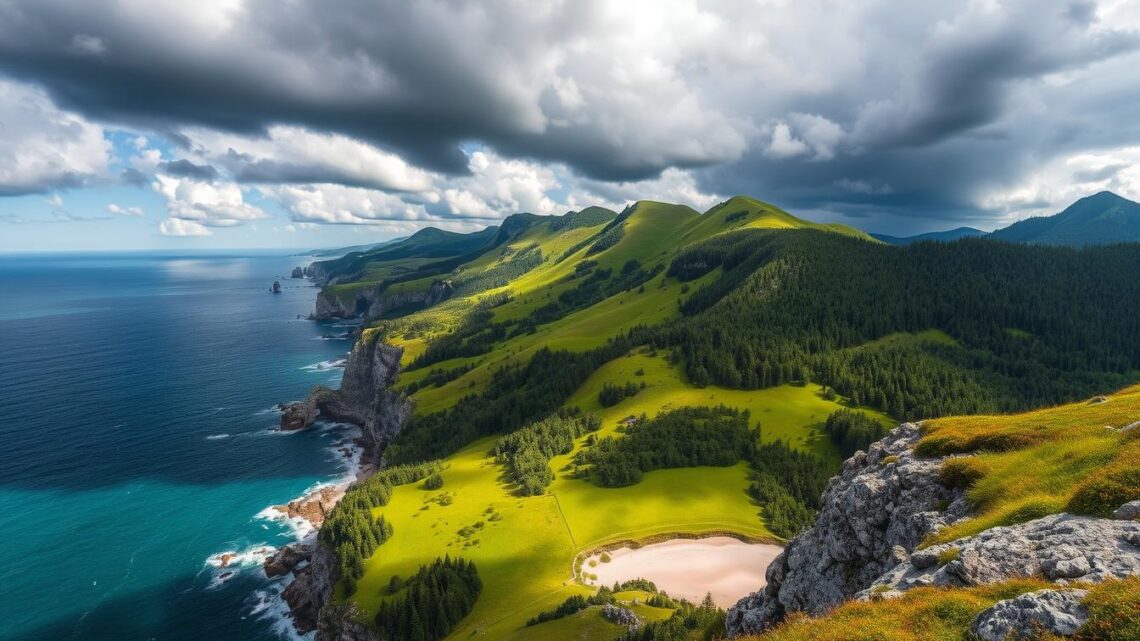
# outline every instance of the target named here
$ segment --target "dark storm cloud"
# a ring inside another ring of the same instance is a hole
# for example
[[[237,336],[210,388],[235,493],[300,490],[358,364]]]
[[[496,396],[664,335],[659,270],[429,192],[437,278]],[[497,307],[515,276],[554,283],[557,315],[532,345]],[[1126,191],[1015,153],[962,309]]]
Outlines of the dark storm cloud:
[[[185,159],[180,159],[173,161],[160,163],[158,167],[159,171],[164,174],[177,177],[188,178],[205,181],[210,181],[216,179],[219,174],[215,167],[208,165],[199,165]]]
[[[984,190],[1006,188],[1062,154],[1140,144],[1137,17],[1106,23],[1095,2],[1044,3],[1036,1],[904,3],[876,0],[845,5],[809,0],[775,6],[720,0],[681,1],[648,7],[590,0],[546,3],[367,0],[297,0],[284,9],[277,0],[123,3],[106,0],[0,0],[0,73],[44,87],[57,105],[100,121],[160,132],[185,151],[195,146],[189,127],[266,137],[276,125],[343,135],[369,143],[418,167],[454,175],[469,173],[464,143],[484,144],[501,156],[567,165],[570,177],[617,183],[655,177],[668,168],[690,168],[705,192],[755,194],[793,208],[828,209],[866,217],[882,212],[920,218],[974,221],[993,215],[979,203]],[[167,174],[198,179],[225,178],[264,185],[335,184],[397,193],[422,192],[426,178],[392,180],[352,167],[263,153],[224,152],[224,147],[199,165],[183,160],[162,166]],[[1095,168],[1078,179],[1111,178],[1108,168]],[[438,198],[429,208],[446,211]]]

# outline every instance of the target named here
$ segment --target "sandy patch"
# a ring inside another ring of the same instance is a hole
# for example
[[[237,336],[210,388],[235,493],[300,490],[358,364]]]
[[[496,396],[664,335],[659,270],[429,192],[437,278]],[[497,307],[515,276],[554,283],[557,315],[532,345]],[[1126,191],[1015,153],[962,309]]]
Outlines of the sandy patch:
[[[765,586],[765,571],[775,556],[783,551],[782,547],[769,544],[748,543],[729,537],[719,536],[701,539],[675,539],[648,545],[635,549],[624,547],[608,551],[610,562],[602,562],[600,553],[588,557],[582,565],[582,573],[596,575],[597,579],[586,580],[589,585],[606,585],[637,578],[645,578],[670,595],[699,603],[709,592],[718,606],[727,608],[743,597]]]

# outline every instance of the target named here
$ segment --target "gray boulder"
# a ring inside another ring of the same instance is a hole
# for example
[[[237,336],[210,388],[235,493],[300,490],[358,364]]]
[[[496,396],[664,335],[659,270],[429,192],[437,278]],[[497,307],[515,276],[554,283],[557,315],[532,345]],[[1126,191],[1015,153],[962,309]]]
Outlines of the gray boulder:
[[[1067,637],[1077,632],[1089,618],[1088,612],[1081,602],[1088,593],[1084,590],[1039,590],[997,603],[977,616],[971,626],[971,632],[983,641],[1001,641],[1037,638],[1044,632]]]
[[[603,608],[601,613],[604,618],[616,624],[627,626],[632,629],[639,627],[641,623],[637,616],[630,609],[610,604],[606,604]]]
[[[921,436],[918,425],[908,423],[895,428],[887,437],[847,460],[840,474],[829,482],[814,526],[791,541],[784,552],[767,567],[765,589],[741,600],[727,612],[727,631],[730,636],[757,633],[781,621],[786,612],[803,611],[817,616],[872,585],[878,577],[902,562],[929,533],[965,517],[968,509],[961,490],[943,486],[938,477],[943,459],[919,459],[910,451]]]
[[[863,599],[902,592],[914,587],[929,586],[957,587],[998,583],[1012,578],[1039,576],[1062,584],[1070,581],[1097,582],[1140,574],[1140,522],[1114,520],[1064,514],[1058,514],[1011,526],[991,528],[979,534],[923,549],[884,574],[857,596]],[[942,565],[930,559],[957,557]]]
[[[1136,500],[1124,504],[1113,513],[1113,518],[1121,520],[1135,520],[1140,519],[1140,500]]]

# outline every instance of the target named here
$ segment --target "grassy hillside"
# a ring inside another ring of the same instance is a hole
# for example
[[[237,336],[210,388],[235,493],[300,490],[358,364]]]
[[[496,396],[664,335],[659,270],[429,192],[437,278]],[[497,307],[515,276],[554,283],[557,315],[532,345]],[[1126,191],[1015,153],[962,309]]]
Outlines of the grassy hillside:
[[[593,208],[559,217],[512,216],[496,232],[465,241],[483,246],[462,255],[368,259],[362,272],[389,293],[426,287],[438,279],[450,283],[455,295],[429,308],[375,321],[369,331],[405,349],[397,386],[414,402],[414,415],[385,455],[390,463],[442,459],[441,487],[420,483],[393,487],[388,503],[376,502],[370,517],[392,524],[393,534],[362,561],[362,576],[348,595],[368,620],[388,598],[387,584],[446,554],[476,562],[484,588],[476,604],[449,638],[528,639],[527,620],[575,595],[595,593],[575,578],[575,558],[612,542],[719,533],[760,540],[792,534],[809,521],[824,484],[842,456],[880,436],[894,419],[1023,407],[1121,385],[1138,377],[1140,329],[1123,314],[1140,281],[1140,254],[1127,247],[1085,253],[980,242],[893,248],[845,226],[811,224],[754,198],[736,197],[701,214],[685,206],[643,201],[618,214]],[[621,448],[654,442],[667,452],[673,440],[706,425],[695,407],[721,413],[748,445],[713,464]],[[527,446],[525,465],[542,483],[522,483],[516,463],[492,454],[500,437],[553,415],[594,418],[594,430],[547,451],[537,439]],[[542,625],[542,639],[611,639],[615,630],[593,607]],[[618,484],[591,467],[608,451],[611,466],[644,466]],[[1071,500],[1065,490],[1050,486],[1023,495],[1042,501]],[[1008,519],[1023,506],[993,503],[993,519]],[[1100,319],[1096,334],[1083,330],[1090,318]],[[671,606],[648,617],[671,617]],[[995,480],[1005,464],[994,460]],[[361,287],[363,280],[334,287]]]

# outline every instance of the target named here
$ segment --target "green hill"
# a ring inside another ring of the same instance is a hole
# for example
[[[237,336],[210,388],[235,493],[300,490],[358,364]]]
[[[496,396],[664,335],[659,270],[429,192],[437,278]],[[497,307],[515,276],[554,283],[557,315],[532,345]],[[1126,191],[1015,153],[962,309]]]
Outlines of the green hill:
[[[479,234],[422,233],[359,260],[349,282],[393,295],[447,282],[451,295],[431,305],[368,321],[363,340],[379,339],[404,349],[395,389],[412,400],[412,415],[382,455],[389,466],[439,460],[439,483],[407,482],[376,494],[385,500],[346,500],[338,510],[371,505],[363,519],[392,525],[375,551],[339,561],[356,578],[339,586],[334,602],[353,604],[364,622],[385,610],[393,575],[405,579],[437,558],[458,556],[475,562],[484,587],[473,607],[448,638],[610,639],[617,635],[595,607],[528,631],[527,621],[573,597],[597,596],[577,558],[616,542],[725,533],[750,540],[780,541],[810,522],[823,488],[842,456],[879,438],[892,421],[966,413],[1021,410],[1116,389],[1140,378],[1140,329],[1130,308],[1140,294],[1140,245],[1075,250],[977,241],[892,247],[846,226],[813,224],[753,198],[735,197],[702,213],[682,205],[641,200],[618,214],[595,207],[557,217],[517,215]],[[691,616],[675,603],[653,616]],[[687,434],[704,434],[700,448],[685,440]],[[514,434],[509,455],[499,439]]]

